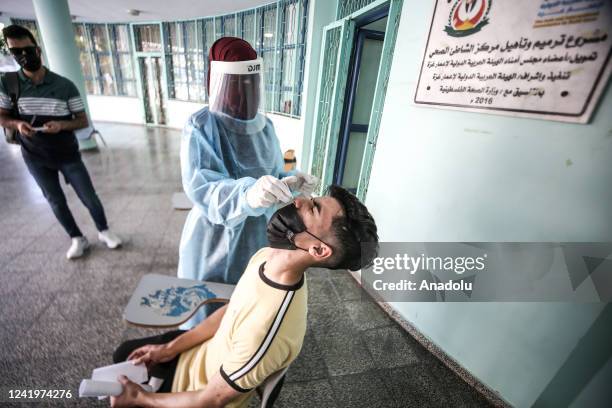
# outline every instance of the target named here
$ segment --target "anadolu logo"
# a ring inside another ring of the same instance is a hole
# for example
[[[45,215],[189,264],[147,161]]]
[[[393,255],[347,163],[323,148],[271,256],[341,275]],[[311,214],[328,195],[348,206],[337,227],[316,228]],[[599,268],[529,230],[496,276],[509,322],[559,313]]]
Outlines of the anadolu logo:
[[[249,65],[248,68],[248,72],[259,71],[260,71],[260,64],[256,64],[254,65]]]
[[[488,16],[491,6],[492,0],[456,0],[450,12],[448,24],[444,30],[449,36],[456,37],[462,37],[470,35],[480,31],[480,29],[489,23]]]

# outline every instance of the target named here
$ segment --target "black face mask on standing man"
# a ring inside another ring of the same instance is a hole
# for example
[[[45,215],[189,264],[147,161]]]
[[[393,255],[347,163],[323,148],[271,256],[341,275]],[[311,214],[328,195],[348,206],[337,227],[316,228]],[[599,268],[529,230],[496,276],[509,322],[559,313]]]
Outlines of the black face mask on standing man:
[[[17,63],[24,69],[31,72],[37,71],[41,67],[42,63],[41,59],[38,55],[38,48],[35,46],[26,46],[28,47],[14,48],[9,48],[14,57]]]
[[[300,249],[307,252],[307,249],[297,247],[294,242],[295,237],[298,233],[305,232],[326,245],[331,248],[331,246],[323,241],[312,233],[308,232],[299,214],[294,202],[276,211],[271,218],[267,225],[267,237],[271,248],[293,250]]]

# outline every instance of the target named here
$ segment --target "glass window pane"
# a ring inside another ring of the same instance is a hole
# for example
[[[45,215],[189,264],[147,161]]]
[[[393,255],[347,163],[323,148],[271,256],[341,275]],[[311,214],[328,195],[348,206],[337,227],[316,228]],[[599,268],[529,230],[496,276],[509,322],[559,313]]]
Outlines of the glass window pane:
[[[295,44],[298,40],[297,34],[298,34],[297,28],[298,16],[298,3],[294,3],[285,5],[285,10],[284,33],[284,44]]]
[[[122,80],[134,80],[134,73],[132,67],[132,59],[130,54],[126,53],[122,53],[117,55],[118,63],[121,73]]]
[[[85,78],[91,78],[92,76],[92,68],[90,55],[85,53],[80,53],[80,59],[81,67],[83,74]]]
[[[216,39],[214,33],[214,22],[212,19],[208,19],[203,22],[204,28],[205,52],[209,52],[210,48]]]
[[[274,62],[275,50],[265,51],[261,53],[264,62],[265,82],[265,98],[266,110],[270,111],[274,110],[274,103],[276,99],[273,93],[274,89]]]
[[[112,65],[110,55],[99,55],[99,61],[101,78],[100,78],[102,86],[102,93],[105,95],[114,95],[114,79],[112,75]]]
[[[90,79],[91,80],[86,80],[86,86],[87,94],[98,94],[99,92],[97,89],[97,87],[95,81]]]
[[[123,81],[123,91],[125,95],[130,96],[137,96],[136,81],[134,80],[130,80],[132,81]]]
[[[349,138],[349,142],[344,170],[344,174],[341,186],[348,189],[356,189],[358,185],[362,160],[367,138],[367,133],[351,132]]]
[[[105,25],[99,24],[90,25],[90,33],[94,52],[109,52],[110,50],[106,34],[106,29]]]
[[[131,47],[130,45],[129,28],[127,25],[114,25],[113,27],[115,36],[114,41],[115,51],[120,52],[129,52]]]
[[[285,49],[283,52],[283,65],[281,73],[282,81],[281,80],[282,89],[279,108],[282,113],[290,114],[292,113],[293,97],[296,83],[294,83],[295,79],[296,49]]]
[[[224,35],[227,36],[234,36],[236,35],[235,30],[236,26],[235,25],[235,19],[234,15],[229,15],[231,16],[225,16],[224,19]]]
[[[255,25],[256,29],[255,34],[255,48],[258,53],[259,53],[263,45],[262,40],[263,27],[262,24],[262,17],[264,12],[263,8],[260,8],[256,10],[256,20]]]
[[[276,36],[276,7],[264,11],[263,34],[263,48],[270,48],[275,46]]]
[[[75,35],[75,42],[79,51],[83,52],[87,52],[87,41],[85,33],[84,26],[80,24],[76,24],[74,25]]]
[[[243,14],[242,38],[249,42],[255,49],[257,47],[255,33],[256,29],[255,24],[255,11],[250,11]]]
[[[215,17],[214,21],[215,23],[215,39],[218,39],[223,37],[224,36],[223,27],[223,21],[221,17]]]
[[[147,25],[140,25],[134,26],[135,33],[136,37],[136,46],[138,51],[147,52],[162,52],[161,40],[160,27],[158,24],[149,24]]]

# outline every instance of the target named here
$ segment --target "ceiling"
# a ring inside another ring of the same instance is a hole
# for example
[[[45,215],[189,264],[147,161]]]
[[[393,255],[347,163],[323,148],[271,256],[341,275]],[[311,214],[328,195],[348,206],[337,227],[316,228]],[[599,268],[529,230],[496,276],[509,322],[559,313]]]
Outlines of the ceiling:
[[[275,2],[273,0],[146,0],[68,0],[71,14],[77,16],[75,21],[96,22],[112,22],[178,20],[226,14]],[[3,16],[21,18],[34,19],[34,9],[31,0],[0,0],[0,10]],[[140,16],[133,16],[128,13],[129,9],[140,10]]]

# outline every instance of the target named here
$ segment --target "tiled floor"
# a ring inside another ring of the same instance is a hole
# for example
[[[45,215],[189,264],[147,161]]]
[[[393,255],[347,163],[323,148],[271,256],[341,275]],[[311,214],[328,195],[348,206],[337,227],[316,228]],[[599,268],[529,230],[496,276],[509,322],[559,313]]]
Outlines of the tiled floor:
[[[81,228],[94,245],[86,258],[71,262],[63,258],[69,241],[25,167],[18,149],[0,143],[0,383],[0,388],[70,388],[75,393],[81,379],[88,377],[94,367],[111,363],[111,353],[121,340],[153,334],[157,331],[129,327],[121,318],[122,310],[140,277],[151,272],[175,275],[180,234],[187,213],[171,210],[171,195],[181,188],[178,152],[180,132],[124,125],[100,124],[99,128],[109,145],[98,152],[83,155],[106,210],[111,227],[128,240],[120,251],[110,251],[97,242],[95,228],[87,212],[70,187],[66,188],[69,204]],[[488,406],[487,402],[457,377],[393,322],[373,303],[363,300],[356,284],[346,273],[313,270],[309,272],[309,328],[302,353],[291,367],[277,405],[281,407],[461,407]],[[97,400],[74,400],[54,403],[49,406],[107,406]],[[45,406],[37,403],[16,406]]]

